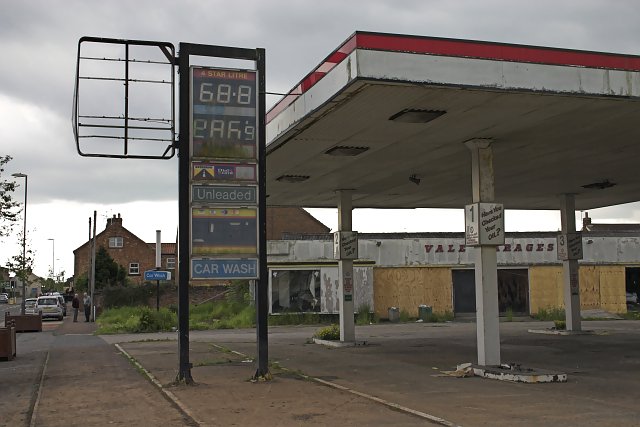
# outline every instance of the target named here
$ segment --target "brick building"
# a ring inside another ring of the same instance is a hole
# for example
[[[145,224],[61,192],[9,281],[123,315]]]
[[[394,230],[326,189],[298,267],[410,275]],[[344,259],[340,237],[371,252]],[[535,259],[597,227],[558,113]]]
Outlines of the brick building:
[[[331,230],[302,208],[292,207],[267,207],[267,240],[282,240],[286,235],[293,234],[320,234],[329,233]]]
[[[142,284],[144,280],[144,271],[155,269],[155,243],[146,243],[124,227],[123,228],[121,214],[108,219],[105,229],[96,236],[96,250],[102,245],[114,260],[126,269],[129,280],[135,284]],[[302,208],[277,207],[267,208],[267,240],[279,240],[288,234],[320,234],[327,233],[331,230]],[[88,272],[90,267],[89,262],[90,246],[88,241],[74,251],[74,277],[77,278]],[[171,272],[173,278],[177,277],[176,265],[177,253],[175,243],[162,243],[162,269]]]
[[[96,252],[102,245],[115,262],[124,267],[130,281],[135,284],[142,284],[144,280],[144,271],[155,269],[155,243],[147,243],[122,226],[122,218],[119,214],[108,219],[105,229],[96,236]],[[86,242],[74,251],[74,277],[77,278],[88,273],[90,266],[90,243]],[[161,258],[163,270],[174,272],[176,260],[176,243],[162,243],[162,253]]]

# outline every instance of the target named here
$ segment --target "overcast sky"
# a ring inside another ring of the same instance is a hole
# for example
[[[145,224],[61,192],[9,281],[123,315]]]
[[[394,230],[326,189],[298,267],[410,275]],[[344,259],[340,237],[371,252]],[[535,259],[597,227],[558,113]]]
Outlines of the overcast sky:
[[[457,38],[634,54],[640,54],[640,2],[633,0],[520,1],[516,0],[416,1],[318,1],[248,0],[237,2],[224,1],[0,0],[0,44],[4,56],[0,68],[0,155],[11,155],[4,178],[15,172],[29,174],[27,232],[36,256],[35,272],[45,277],[54,261],[56,272],[64,270],[67,276],[73,274],[73,250],[88,240],[88,218],[98,210],[98,232],[104,228],[106,215],[122,214],[124,226],[148,242],[155,241],[155,229],[161,229],[164,242],[175,241],[177,222],[177,161],[109,160],[82,158],[76,152],[70,123],[78,38],[85,36],[164,41],[177,45],[184,42],[267,49],[267,91],[282,93],[290,89],[356,30]],[[462,211],[372,212],[368,210],[354,214],[354,229],[364,232],[417,231],[464,231]],[[559,229],[559,212],[526,213],[509,211],[506,215],[507,231]],[[589,215],[602,223],[640,221],[640,208],[635,204],[592,211]],[[0,241],[0,265],[20,250],[15,236]],[[338,224],[333,211],[310,211],[334,230]],[[14,197],[22,202],[24,187],[18,188]],[[270,97],[269,106],[278,99]]]

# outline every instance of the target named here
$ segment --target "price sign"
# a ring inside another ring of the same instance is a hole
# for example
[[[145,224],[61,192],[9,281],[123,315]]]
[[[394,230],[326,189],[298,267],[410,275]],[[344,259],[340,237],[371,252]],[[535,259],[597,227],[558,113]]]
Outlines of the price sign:
[[[190,118],[191,202],[191,278],[196,279],[227,278],[258,278],[260,250],[258,240],[259,220],[258,143],[258,110],[257,71],[200,67],[191,67],[191,114]]]
[[[198,158],[256,159],[257,154],[256,103],[257,105],[256,76],[255,71],[192,67],[192,109],[191,134],[192,156]]]

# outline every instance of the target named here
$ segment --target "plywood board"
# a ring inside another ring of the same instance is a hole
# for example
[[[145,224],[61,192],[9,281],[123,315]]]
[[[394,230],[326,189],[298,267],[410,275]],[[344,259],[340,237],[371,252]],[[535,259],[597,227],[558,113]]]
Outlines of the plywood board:
[[[563,299],[563,272],[562,267],[556,266],[537,266],[529,268],[530,309],[530,314],[536,314],[541,309],[555,308],[564,306]]]
[[[625,313],[627,310],[626,302],[625,273],[625,266],[603,266],[599,267],[600,291],[600,304],[602,309],[614,313]]]
[[[418,307],[423,304],[431,306],[434,313],[442,313],[453,310],[452,303],[452,281],[450,268],[426,267],[401,267],[399,268],[374,268],[373,274],[374,282],[374,302],[376,315],[382,318],[388,318],[388,311],[390,307],[396,307],[402,311],[406,311],[412,317],[418,317]]]

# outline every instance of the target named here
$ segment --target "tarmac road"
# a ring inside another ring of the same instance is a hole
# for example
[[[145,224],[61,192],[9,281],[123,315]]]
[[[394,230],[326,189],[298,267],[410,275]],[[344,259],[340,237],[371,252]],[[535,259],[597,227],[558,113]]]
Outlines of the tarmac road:
[[[381,324],[356,327],[357,339],[367,344],[346,348],[329,348],[308,342],[316,327],[270,327],[269,352],[274,380],[254,383],[248,381],[255,369],[255,330],[191,331],[190,356],[196,386],[169,386],[177,371],[177,333],[93,336],[93,323],[72,322],[68,316],[64,322],[46,322],[43,333],[25,333],[18,336],[18,358],[10,362],[0,362],[0,426],[146,425],[261,426],[415,426],[431,423],[423,415],[440,419],[439,425],[490,426],[638,426],[640,407],[640,321],[584,321],[583,329],[592,329],[598,334],[566,336],[530,334],[527,330],[550,327],[550,322],[500,323],[502,361],[568,373],[568,383],[522,384],[475,378],[456,378],[443,374],[460,363],[475,361],[475,323],[419,324]],[[136,367],[119,353],[120,346],[141,365]],[[144,368],[158,381],[159,388],[141,375]],[[42,390],[38,392],[42,370]]]
[[[14,360],[0,363],[0,426],[12,427],[21,426],[100,426],[109,424],[120,425],[189,425],[189,421],[168,401],[113,347],[99,337],[92,334],[96,326],[92,323],[80,322],[74,323],[69,315],[62,321],[43,321],[43,332],[19,333],[17,337],[17,355]]]

